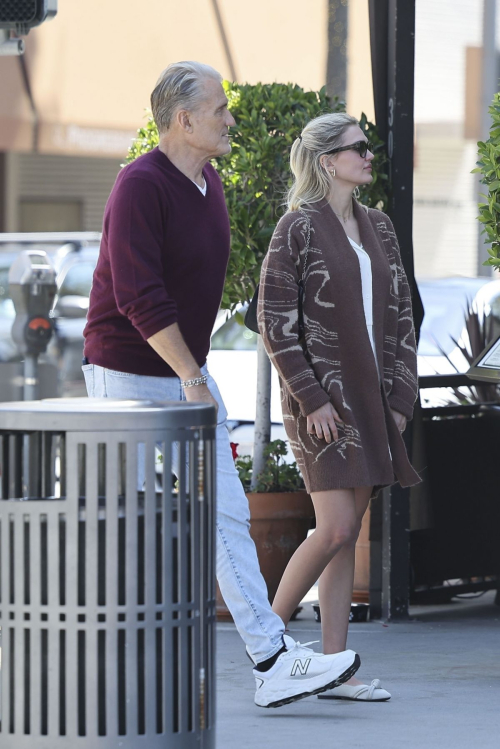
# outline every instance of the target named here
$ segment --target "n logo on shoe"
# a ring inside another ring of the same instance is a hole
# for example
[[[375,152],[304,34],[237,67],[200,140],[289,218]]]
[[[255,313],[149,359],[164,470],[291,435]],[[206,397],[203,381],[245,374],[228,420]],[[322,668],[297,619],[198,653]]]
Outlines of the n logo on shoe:
[[[291,671],[291,676],[295,676],[298,672],[302,675],[306,675],[311,661],[311,657],[305,660],[300,659],[296,659],[293,664]]]

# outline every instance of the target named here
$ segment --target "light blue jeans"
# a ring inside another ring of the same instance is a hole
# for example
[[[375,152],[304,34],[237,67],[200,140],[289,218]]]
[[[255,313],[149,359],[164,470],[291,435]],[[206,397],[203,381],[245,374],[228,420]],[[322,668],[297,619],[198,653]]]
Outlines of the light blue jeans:
[[[255,546],[249,534],[249,511],[248,502],[234,464],[226,422],[227,412],[216,384],[205,366],[201,371],[208,376],[208,387],[219,405],[216,435],[217,493],[217,578],[222,595],[250,655],[256,664],[269,658],[283,647],[284,623],[272,610],[268,600],[266,584],[260,571]],[[128,399],[167,400],[186,400],[178,377],[167,378],[129,374],[106,369],[97,365],[87,364],[82,367],[89,397],[106,397]]]

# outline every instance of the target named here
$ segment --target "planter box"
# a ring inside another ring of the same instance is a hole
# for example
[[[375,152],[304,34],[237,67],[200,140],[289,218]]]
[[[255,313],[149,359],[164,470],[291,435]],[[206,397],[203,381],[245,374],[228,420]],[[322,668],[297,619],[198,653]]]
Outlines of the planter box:
[[[424,432],[427,457],[425,477],[429,488],[431,518],[428,529],[411,532],[411,558],[413,595],[417,586],[436,586],[449,579],[469,579],[498,575],[500,571],[500,486],[496,464],[500,431],[500,407],[486,407],[475,413],[466,413],[446,418],[433,419],[424,412]]]

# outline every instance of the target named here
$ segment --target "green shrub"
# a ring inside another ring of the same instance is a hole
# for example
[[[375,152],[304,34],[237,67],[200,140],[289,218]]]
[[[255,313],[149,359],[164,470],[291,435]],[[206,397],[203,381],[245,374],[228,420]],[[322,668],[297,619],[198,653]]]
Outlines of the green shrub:
[[[270,442],[264,449],[264,469],[259,475],[255,486],[251,491],[262,492],[289,492],[305,490],[304,482],[297,466],[296,462],[286,463],[285,458],[287,454],[287,442],[278,439]],[[251,486],[253,471],[253,461],[251,456],[239,456],[235,452],[235,465],[244,488],[247,492],[251,490]],[[238,446],[234,444],[234,449]]]
[[[285,209],[284,200],[290,181],[289,154],[292,143],[310,119],[327,112],[344,111],[346,106],[336,98],[329,100],[324,87],[319,91],[305,91],[295,84],[238,84],[225,81],[224,86],[229,102],[229,108],[236,121],[233,133],[231,153],[214,164],[218,170],[223,183],[231,224],[231,252],[222,301],[222,308],[233,309],[238,303],[250,300],[259,278],[260,270],[274,227]],[[360,200],[367,205],[384,209],[387,204],[387,178],[384,167],[386,160],[384,146],[377,134],[375,126],[363,115],[359,118],[362,129],[373,143],[376,156],[374,178],[371,184],[361,189]],[[153,121],[150,117],[145,127],[141,128],[129,152],[127,162],[150,150],[158,144],[158,135]]]
[[[485,242],[492,246],[487,249],[490,256],[484,265],[500,268],[500,93],[497,92],[489,109],[492,119],[489,138],[486,142],[478,141],[478,157],[477,168],[472,172],[482,174],[481,181],[487,188],[487,195],[481,196],[487,201],[479,203],[479,215],[478,220],[482,223],[484,228],[482,233],[486,235]]]
[[[152,116],[148,114],[146,125],[138,129],[137,133],[137,137],[133,140],[128,152],[126,163],[129,163],[141,155],[151,150],[157,146],[159,142],[159,137],[157,128]]]

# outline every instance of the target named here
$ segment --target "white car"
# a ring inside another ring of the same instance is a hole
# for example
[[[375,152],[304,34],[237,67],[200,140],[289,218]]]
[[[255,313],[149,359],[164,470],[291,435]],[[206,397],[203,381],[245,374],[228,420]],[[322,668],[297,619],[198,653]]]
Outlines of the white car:
[[[238,455],[250,455],[253,451],[254,425],[256,410],[257,378],[257,334],[240,324],[234,315],[230,315],[227,311],[221,311],[217,318],[211,340],[211,349],[207,360],[208,370],[217,383],[227,409],[232,441],[238,444]],[[271,439],[287,439],[283,424],[281,408],[278,375],[272,367],[271,412]],[[290,452],[288,460],[294,460]]]
[[[466,312],[473,303],[481,316],[485,306],[489,312],[488,298],[500,294],[499,282],[487,277],[475,278],[458,278],[419,280],[418,285],[424,308],[424,320],[421,328],[418,352],[418,375],[448,374],[465,371],[468,367],[467,363],[454,342],[463,339]]]
[[[257,341],[258,335],[239,323],[235,315],[231,315],[226,311],[222,311],[217,318],[212,335],[210,352],[207,360],[208,370],[217,383],[228,412],[228,420],[240,422],[254,422],[256,409],[257,361]],[[272,369],[271,422],[282,423],[278,378],[276,370]]]

